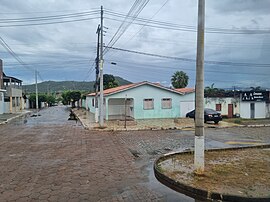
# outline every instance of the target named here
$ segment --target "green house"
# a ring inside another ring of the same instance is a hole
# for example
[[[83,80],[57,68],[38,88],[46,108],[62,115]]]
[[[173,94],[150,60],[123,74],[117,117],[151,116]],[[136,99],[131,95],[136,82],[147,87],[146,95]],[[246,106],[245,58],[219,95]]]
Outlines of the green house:
[[[120,119],[126,116],[132,119],[144,119],[167,118],[174,118],[185,117],[186,113],[194,109],[195,97],[195,91],[191,88],[173,89],[165,87],[157,83],[153,83],[145,81],[143,82],[135,83],[126,85],[104,90],[104,111],[106,115],[104,119],[109,120]],[[90,112],[95,113],[95,93],[92,93],[86,96],[86,109],[90,110]]]

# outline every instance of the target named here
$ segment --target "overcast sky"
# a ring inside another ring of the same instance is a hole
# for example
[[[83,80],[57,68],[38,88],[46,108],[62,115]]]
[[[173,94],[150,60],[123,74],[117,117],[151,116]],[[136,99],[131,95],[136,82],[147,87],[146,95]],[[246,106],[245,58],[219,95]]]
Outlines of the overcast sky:
[[[0,51],[5,73],[23,80],[24,84],[34,83],[34,70],[36,67],[40,74],[39,81],[55,80],[60,81],[66,80],[89,81],[94,80],[95,74],[93,63],[96,56],[96,49],[97,37],[96,30],[100,20],[100,5],[104,6],[104,24],[107,28],[104,38],[105,46],[109,43],[123,21],[124,17],[130,10],[136,0],[97,0],[93,1],[85,0],[1,0],[0,9],[0,35],[9,46],[26,65],[22,66],[0,45]],[[143,18],[145,22],[134,21],[129,25],[130,20],[126,20],[121,29],[127,28],[123,35],[116,42],[113,47],[165,56],[189,59],[188,61],[142,55],[110,49],[105,55],[104,73],[120,76],[132,82],[146,81],[159,82],[169,87],[171,75],[177,70],[181,70],[187,73],[189,77],[189,87],[195,87],[195,67],[196,51],[197,0],[150,0],[138,17]],[[270,28],[269,24],[270,18],[270,0],[225,0],[221,1],[211,0],[206,0],[206,19],[205,50],[205,60],[218,62],[213,64],[205,63],[205,87],[215,83],[215,87],[228,87],[237,86],[242,87],[259,86],[270,87]],[[163,22],[175,24],[165,28],[155,27],[152,21],[159,23]],[[118,17],[111,14],[124,14]],[[111,65],[111,61],[117,63],[117,65]],[[237,63],[249,63],[241,66]],[[53,19],[48,19],[47,16],[53,16]],[[220,62],[226,62],[226,65],[221,65]],[[170,29],[177,26],[178,30]],[[74,14],[71,18],[69,14]]]

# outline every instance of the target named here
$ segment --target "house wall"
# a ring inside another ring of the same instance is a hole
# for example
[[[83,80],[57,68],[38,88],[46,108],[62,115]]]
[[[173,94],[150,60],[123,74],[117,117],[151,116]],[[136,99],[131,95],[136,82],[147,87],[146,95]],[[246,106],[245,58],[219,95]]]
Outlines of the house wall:
[[[121,115],[125,114],[125,99],[123,98],[117,98],[113,99],[111,97],[108,101],[108,105],[111,107],[108,107],[108,114],[111,115]]]
[[[10,96],[15,97],[22,97],[22,89],[19,87],[15,85],[11,85],[6,87],[7,92],[6,96],[7,95],[8,98]]]
[[[86,110],[88,110],[93,113],[95,113],[95,108],[96,107],[92,106],[92,99],[96,98],[93,96],[87,96],[86,99],[85,106]]]
[[[265,118],[267,117],[266,112],[267,112],[266,103],[264,102],[254,102],[255,106],[255,118]],[[241,102],[240,105],[240,114],[241,118],[249,118],[247,119],[251,118],[251,114],[250,105],[252,102]]]
[[[4,101],[4,93],[2,92],[0,92],[0,114],[3,114],[5,110]]]
[[[228,114],[228,104],[233,104],[233,114],[240,114],[240,103],[239,99],[230,97],[231,98],[226,97],[220,98],[210,98],[206,97],[208,98],[204,98],[205,108],[210,108],[216,110],[216,104],[221,104],[221,112],[220,110],[221,115],[223,115],[227,116]]]
[[[270,103],[266,103],[266,118],[270,118]]]
[[[10,113],[10,102],[4,102],[4,113]]]
[[[30,107],[29,99],[25,99],[27,100],[23,99],[24,107],[25,109],[29,109]]]
[[[144,85],[115,94],[106,97],[106,110],[108,110],[108,99],[115,98],[132,98],[134,102],[134,119],[141,119],[162,118],[171,118],[180,117],[180,101],[194,101],[195,97],[195,93],[185,94],[187,95],[182,95],[165,90],[149,85]],[[161,98],[172,98],[172,109],[162,109],[161,104]],[[143,99],[154,99],[154,109],[146,109],[148,110],[143,109]],[[89,99],[90,103],[87,102],[91,112],[94,112],[94,108],[91,104],[91,100]],[[108,119],[108,111],[106,111],[106,119]]]

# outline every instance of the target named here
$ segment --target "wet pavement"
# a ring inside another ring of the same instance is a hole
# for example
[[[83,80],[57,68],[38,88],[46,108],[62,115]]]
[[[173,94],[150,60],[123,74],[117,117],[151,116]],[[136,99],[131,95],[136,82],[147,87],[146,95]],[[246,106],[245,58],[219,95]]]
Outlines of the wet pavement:
[[[153,175],[153,162],[160,155],[168,152],[188,149],[192,149],[194,145],[194,130],[131,131],[108,132],[84,130],[80,122],[68,121],[70,111],[65,106],[56,106],[39,111],[40,116],[34,117],[27,116],[17,119],[6,125],[0,125],[0,201],[196,201],[184,195],[171,190],[158,182]],[[258,129],[242,130],[236,128],[232,129],[206,129],[206,148],[238,146],[243,141],[253,144],[258,142],[262,144],[270,142],[269,128],[265,127]]]

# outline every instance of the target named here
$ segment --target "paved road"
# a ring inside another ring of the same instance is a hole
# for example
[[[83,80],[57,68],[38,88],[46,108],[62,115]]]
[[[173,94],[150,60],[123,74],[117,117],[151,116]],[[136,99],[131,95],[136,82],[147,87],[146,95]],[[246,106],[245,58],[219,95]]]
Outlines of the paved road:
[[[96,132],[84,130],[78,121],[68,121],[69,111],[64,107],[54,107],[40,111],[41,116],[18,119],[10,124],[0,126],[0,201],[193,201],[195,200],[175,192],[162,185],[154,178],[152,170],[153,162],[158,155],[174,150],[183,150],[193,147],[194,131],[144,131],[122,132]],[[238,145],[265,143],[270,142],[269,128],[241,130],[237,129],[206,129],[206,147],[226,147]]]

